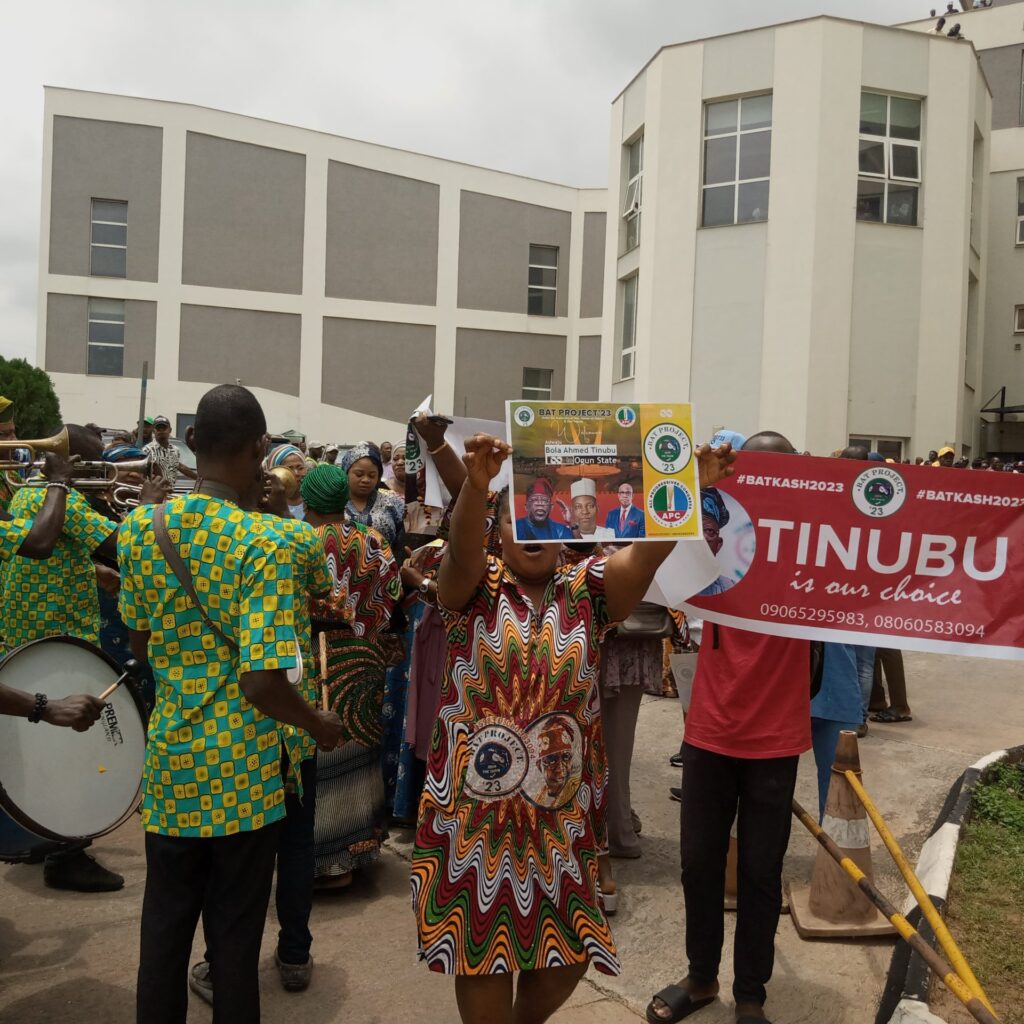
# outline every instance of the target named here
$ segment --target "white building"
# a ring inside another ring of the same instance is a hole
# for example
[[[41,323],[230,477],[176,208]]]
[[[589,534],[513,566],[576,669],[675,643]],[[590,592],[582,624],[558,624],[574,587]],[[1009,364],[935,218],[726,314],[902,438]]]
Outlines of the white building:
[[[698,434],[707,437],[719,425],[746,433],[768,428],[785,433],[798,448],[821,452],[845,446],[852,437],[870,439],[883,453],[905,458],[948,443],[977,451],[986,257],[985,218],[991,95],[971,44],[935,35],[821,17],[662,48],[612,104],[609,194],[621,215],[608,218],[606,308],[600,389],[615,400],[659,401],[688,394],[697,405]],[[641,188],[629,172],[643,146]]]
[[[317,437],[342,441],[394,439],[413,409],[430,393],[436,409],[485,418],[503,418],[505,397],[597,398],[604,264],[606,191],[576,189],[190,105],[50,88],[46,90],[39,302],[38,362],[54,379],[66,420],[129,427],[137,414],[142,363],[149,365],[148,411],[168,415],[180,435],[209,385],[240,380],[260,397],[272,429],[298,428]]]
[[[1004,386],[1003,408],[1024,402],[1024,92],[1021,78],[1024,26],[1022,0],[1006,0],[999,6],[958,16],[966,42],[935,33],[933,20],[895,28],[822,17],[664,47],[612,103],[608,190],[581,190],[194,106],[58,89],[46,92],[38,359],[55,380],[67,419],[126,426],[135,415],[142,362],[150,365],[149,407],[185,427],[201,394],[213,383],[240,379],[258,393],[272,426],[343,441],[394,436],[411,409],[430,392],[437,410],[498,419],[509,397],[695,401],[700,436],[718,427],[780,430],[802,449],[824,452],[862,438],[892,457],[913,457],[948,443],[964,454],[1024,450],[1021,415],[979,413]]]

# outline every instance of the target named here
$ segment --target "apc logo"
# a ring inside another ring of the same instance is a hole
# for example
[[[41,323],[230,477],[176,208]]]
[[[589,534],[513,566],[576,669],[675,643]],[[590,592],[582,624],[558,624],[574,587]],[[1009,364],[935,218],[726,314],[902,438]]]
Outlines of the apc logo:
[[[898,512],[905,502],[907,494],[906,486],[901,475],[895,470],[885,465],[862,471],[854,481],[851,489],[853,504],[863,514],[872,518],[886,518]]]
[[[694,504],[689,491],[678,480],[664,480],[659,482],[652,488],[647,497],[647,511],[656,522],[663,527],[680,527],[689,520],[694,510]]]
[[[615,417],[617,424],[624,428],[631,428],[637,423],[637,412],[630,406],[621,406],[616,410]]]

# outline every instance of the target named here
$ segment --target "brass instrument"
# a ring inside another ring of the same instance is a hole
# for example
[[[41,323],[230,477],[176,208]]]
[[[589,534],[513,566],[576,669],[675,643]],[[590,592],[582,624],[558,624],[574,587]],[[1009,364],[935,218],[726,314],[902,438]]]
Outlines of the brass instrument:
[[[284,466],[280,466],[269,470],[269,474],[279,479],[284,489],[286,500],[290,503],[296,502],[300,494],[300,485],[297,477],[291,470]]]
[[[99,493],[108,492],[107,499],[113,508],[121,512],[137,506],[141,492],[141,485],[128,483],[123,479],[126,475],[137,474],[147,478],[151,475],[152,460],[148,456],[143,459],[131,460],[114,463],[101,460],[80,461],[74,464],[74,475],[69,485],[83,493]],[[42,474],[43,460],[29,464],[16,463],[20,470],[32,468],[36,473],[25,481],[9,470],[6,474],[7,483],[15,490],[25,487],[44,487],[49,482]]]
[[[30,453],[29,463],[21,462],[8,458],[0,458],[0,471],[6,472],[26,469],[30,465],[38,463],[41,468],[42,461],[39,453],[51,452],[67,458],[69,454],[69,443],[67,427],[49,438],[25,440],[20,439],[0,441],[0,457],[7,451],[26,450]]]

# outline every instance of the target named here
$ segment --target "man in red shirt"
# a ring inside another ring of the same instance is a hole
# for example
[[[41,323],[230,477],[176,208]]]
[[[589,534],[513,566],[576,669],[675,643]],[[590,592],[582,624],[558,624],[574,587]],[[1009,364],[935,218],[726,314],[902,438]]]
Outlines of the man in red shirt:
[[[773,971],[775,935],[782,904],[782,865],[790,834],[791,808],[800,754],[810,748],[810,642],[705,624],[685,727],[681,811],[681,874],[686,912],[687,978],[658,992],[647,1009],[648,1022],[676,1022],[714,1001],[719,991],[718,974],[724,937],[723,915],[726,862],[731,824],[738,816],[738,889],[733,988],[738,1024],[764,1022],[765,987]],[[741,450],[795,454],[793,446],[781,435],[768,431],[750,436]]]

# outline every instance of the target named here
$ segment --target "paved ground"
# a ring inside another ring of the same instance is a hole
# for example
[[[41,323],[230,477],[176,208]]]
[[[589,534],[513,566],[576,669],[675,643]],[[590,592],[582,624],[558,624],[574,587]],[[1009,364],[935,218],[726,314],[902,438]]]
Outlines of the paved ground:
[[[43,888],[38,866],[0,866],[0,1021],[4,1024],[119,1024],[132,1021],[138,923],[144,874],[141,833],[132,823],[96,845],[103,862],[127,875],[125,891],[109,897],[57,893]],[[457,1022],[450,980],[428,974],[414,962],[414,932],[407,894],[407,835],[398,834],[380,867],[344,893],[319,896],[314,910],[316,973],[309,993],[292,997],[280,991],[269,955],[264,957],[264,1022],[300,1020],[305,1024],[375,1024],[395,1020],[417,1024]],[[910,856],[915,857],[949,786],[964,767],[994,748],[1024,742],[1024,690],[1018,669],[1009,663],[908,654],[906,661],[915,723],[875,727],[861,746],[866,784]],[[676,781],[666,758],[678,744],[681,715],[677,702],[651,699],[642,707],[633,777],[634,803],[643,821],[644,858],[634,862],[616,862],[624,896],[614,927],[625,967],[620,979],[590,974],[557,1024],[624,1024],[638,1020],[652,991],[685,973],[681,942],[683,911],[677,868],[677,805],[667,801],[667,787]],[[893,944],[889,943],[802,943],[787,916],[779,927],[777,965],[767,1006],[776,1024],[871,1024]],[[815,848],[808,834],[795,830],[785,868],[788,879],[807,878]],[[876,842],[876,874],[885,892],[902,902],[903,885]],[[812,761],[801,764],[798,798],[810,809],[815,803]],[[700,1014],[701,1024],[732,1024],[731,1004],[728,1000]],[[193,1001],[188,1024],[209,1024],[209,1008]],[[722,980],[726,994],[730,984],[731,958],[726,955]],[[275,925],[272,914],[263,949],[272,951]]]

